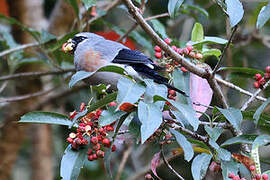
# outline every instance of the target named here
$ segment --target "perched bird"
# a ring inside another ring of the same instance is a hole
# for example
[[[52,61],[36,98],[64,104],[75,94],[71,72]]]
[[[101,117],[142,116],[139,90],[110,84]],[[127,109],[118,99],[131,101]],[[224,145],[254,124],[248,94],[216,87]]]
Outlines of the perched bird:
[[[152,79],[157,83],[166,85],[169,89],[172,89],[186,96],[186,93],[174,87],[168,83],[169,80],[165,77],[161,76],[157,71],[162,70],[163,68],[155,64],[149,57],[138,51],[132,50],[118,42],[107,40],[100,36],[96,34],[87,32],[83,32],[75,35],[74,37],[63,44],[62,49],[65,52],[70,52],[74,54],[74,64],[77,71],[81,70],[86,71],[93,72],[104,66],[111,65],[117,65],[123,67],[128,73],[130,75],[136,78],[140,75],[147,78]],[[92,85],[96,85],[102,83],[107,84],[111,84],[115,88],[118,80],[121,76],[120,74],[109,72],[97,72],[86,80],[86,82]]]

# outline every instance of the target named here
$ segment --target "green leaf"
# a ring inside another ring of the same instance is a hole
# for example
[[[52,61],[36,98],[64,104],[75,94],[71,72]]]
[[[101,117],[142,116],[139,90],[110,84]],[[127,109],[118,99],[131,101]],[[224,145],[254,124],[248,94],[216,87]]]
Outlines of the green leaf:
[[[176,15],[180,7],[184,1],[185,0],[169,0],[168,5],[168,11],[170,16],[174,18]]]
[[[220,147],[219,146],[212,138],[211,140],[210,138],[209,143],[216,151],[219,159],[226,161],[229,161],[231,158],[231,153],[225,149],[224,149]]]
[[[210,16],[209,15],[207,11],[203,8],[200,7],[200,6],[189,4],[191,5],[187,5],[183,4],[183,6],[191,10],[194,10],[199,12],[206,17]]]
[[[52,112],[30,112],[24,115],[23,115],[19,121],[21,123],[36,123],[49,124],[53,124],[64,125],[68,126],[72,124],[72,121],[70,121],[69,117],[68,117],[64,115]]]
[[[190,96],[190,73],[188,72],[185,73],[180,70],[176,69],[175,69],[172,74],[173,78],[173,83],[175,87],[183,91],[189,96]],[[178,101],[182,103],[191,105],[192,103],[189,97],[186,97],[178,93],[177,94]]]
[[[166,33],[166,30],[164,26],[159,20],[155,19],[154,19],[150,21],[152,25],[154,30],[164,39],[168,37]]]
[[[214,56],[218,58],[221,54],[221,51],[218,49],[206,49],[208,50],[203,50],[203,52],[202,53],[204,58],[210,56]]]
[[[241,111],[238,109],[233,108],[231,107],[227,109],[218,108],[217,106],[217,108],[225,117],[232,125],[236,130],[240,130],[240,125],[243,119],[243,117]]]
[[[256,126],[258,123],[259,118],[260,120],[260,115],[261,115],[263,111],[270,102],[270,98],[268,98],[256,111],[253,117],[255,121]]]
[[[192,28],[191,40],[194,42],[198,41],[198,42],[203,40],[204,38],[204,33],[203,26],[199,23],[195,23],[193,29]]]
[[[69,86],[70,88],[74,86],[75,84],[81,80],[82,80],[89,77],[93,74],[96,72],[94,72],[79,71],[75,73],[71,78],[70,83],[69,81]]]
[[[74,35],[78,33],[78,31],[74,31],[72,32],[71,32],[67,34],[65,34],[62,38],[58,39],[57,40],[55,43],[48,43],[50,44],[46,47],[48,48],[47,50],[48,52],[52,52],[59,49],[60,48],[61,48],[64,43],[67,42],[68,39],[73,37]]]
[[[118,107],[119,107],[124,103],[130,103],[132,104],[138,101],[138,100],[142,95],[145,91],[145,87],[127,78],[123,77],[120,79],[119,80],[117,85],[118,91],[117,99]]]
[[[203,179],[205,175],[211,160],[212,159],[212,155],[206,154],[207,153],[203,153],[198,155],[197,155],[192,162],[191,171],[192,171],[192,175],[194,180],[199,180]]]
[[[203,40],[202,38],[202,40],[193,42],[194,41],[187,43],[194,46],[200,46],[206,44],[225,44],[229,41],[227,40],[222,38],[209,36],[205,36]]]
[[[78,18],[79,16],[79,8],[77,2],[77,0],[64,0],[70,3],[74,10],[76,15],[77,15]]]
[[[254,135],[244,134],[246,135],[242,135],[235,137],[231,138],[225,141],[221,146],[222,147],[233,144],[243,144],[241,143],[248,144],[252,144],[255,139],[258,135]]]
[[[87,10],[93,6],[97,5],[96,4],[96,0],[82,0],[82,1],[84,5]]]
[[[170,131],[175,137],[177,142],[182,148],[184,152],[184,157],[186,161],[190,161],[193,157],[194,156],[194,152],[191,144],[186,138],[186,137],[177,131],[173,129],[170,129]]]
[[[227,6],[227,14],[228,12],[231,27],[233,27],[239,23],[243,17],[244,13],[244,11],[242,3],[238,0],[225,0],[225,2]]]
[[[270,132],[268,131],[270,127],[270,117],[267,115],[263,113],[260,115],[260,119],[258,121],[258,126],[262,129],[267,130],[265,131]],[[253,121],[254,120],[253,118],[255,111],[243,111],[242,113],[244,117],[244,119],[251,120]]]
[[[94,111],[99,108],[101,108],[105,106],[109,103],[115,100],[116,100],[117,94],[117,92],[115,92],[107,95],[102,99],[101,99],[95,103],[90,105],[89,109],[86,111],[90,112]]]
[[[125,114],[126,114],[126,112],[120,111],[114,111],[117,109],[114,107],[109,107],[108,110],[103,110],[101,115],[99,119],[99,125],[102,126],[108,125],[112,123],[117,120]]]
[[[87,153],[87,148],[82,148],[77,151],[78,150],[74,150],[70,147],[72,146],[70,144],[66,149],[62,158],[60,168],[60,176],[61,176],[63,180],[76,180],[78,177],[79,176],[80,170],[83,166],[87,156],[86,151]]]
[[[198,128],[199,124],[199,120],[196,116],[196,113],[192,107],[193,106],[188,105],[173,101],[174,100],[168,100],[178,111],[179,113],[177,115],[177,120],[180,119],[184,119],[186,122],[190,122],[189,123],[193,128],[195,132]]]
[[[159,128],[162,122],[162,113],[157,105],[152,103],[148,104],[147,104],[142,101],[140,101],[138,107],[138,116],[141,123],[142,123],[141,128],[141,142],[142,144]]]
[[[264,73],[265,72],[255,69],[251,68],[237,67],[222,67],[218,69],[218,72],[222,71],[226,71],[229,70],[234,72],[243,73],[253,76],[258,73],[263,75]]]
[[[55,38],[57,37],[52,34],[48,32],[43,29],[42,29],[40,42],[43,44],[55,39],[57,39]]]
[[[256,149],[254,148],[265,145],[269,143],[270,143],[270,136],[268,135],[261,135],[257,137],[254,141],[252,145],[252,149]]]
[[[256,29],[257,28],[259,29],[263,27],[265,23],[269,20],[270,16],[270,2],[267,6],[263,6],[261,9],[257,19],[256,25]]]
[[[212,128],[209,126],[205,125],[204,128],[207,133],[210,137],[212,139],[215,141],[217,141],[217,140],[223,131],[223,129],[219,127],[216,127]]]
[[[237,162],[233,161],[221,161],[221,166],[223,178],[225,180],[230,180],[230,178],[228,178],[228,174],[232,172],[232,173],[237,174],[238,174],[239,164]]]
[[[152,50],[153,48],[153,47],[149,40],[146,39],[146,38],[136,31],[132,31],[129,35],[129,37],[130,37],[139,44],[143,47],[147,48],[148,50]]]

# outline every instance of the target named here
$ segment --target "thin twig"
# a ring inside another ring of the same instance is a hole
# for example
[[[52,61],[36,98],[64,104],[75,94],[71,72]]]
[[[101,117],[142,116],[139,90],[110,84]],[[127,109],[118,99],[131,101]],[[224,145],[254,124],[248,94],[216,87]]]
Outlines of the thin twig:
[[[129,146],[128,148],[124,153],[121,161],[119,167],[117,174],[115,179],[118,180],[120,180],[121,175],[124,169],[126,163],[130,154],[131,154],[132,150],[132,146]]]
[[[248,91],[241,88],[229,82],[222,79],[216,77],[217,82],[220,83],[221,83],[226,86],[236,90],[243,94],[250,96],[253,96],[253,94]],[[262,101],[266,101],[266,98],[259,96],[255,96],[255,98]]]
[[[38,46],[41,45],[37,42],[34,43],[24,44],[11,49],[9,49],[5,50],[0,53],[0,57],[4,56],[13,52],[25,49],[26,48]]]
[[[255,98],[262,90],[263,89],[265,89],[268,85],[269,87],[270,81],[270,80],[268,81],[267,81],[265,85],[264,84],[263,88],[261,89],[258,89],[245,103],[241,108],[241,111],[245,111],[249,105],[249,104],[255,100]]]
[[[8,82],[4,82],[0,88],[0,93],[2,93],[2,92],[7,86]]]
[[[43,76],[50,75],[57,75],[66,73],[70,72],[74,72],[76,70],[73,68],[69,69],[67,69],[54,71],[40,72],[32,72],[18,73],[5,76],[0,77],[0,81],[13,80],[19,78],[31,78]]]
[[[160,146],[161,154],[161,155],[166,166],[176,175],[179,179],[184,180],[184,178],[170,165],[165,157],[162,143]]]
[[[214,75],[220,66],[221,66],[222,62],[223,59],[225,54],[231,43],[234,35],[237,29],[237,24],[232,30],[232,32],[228,41],[223,50],[220,58],[213,71],[213,73]]]

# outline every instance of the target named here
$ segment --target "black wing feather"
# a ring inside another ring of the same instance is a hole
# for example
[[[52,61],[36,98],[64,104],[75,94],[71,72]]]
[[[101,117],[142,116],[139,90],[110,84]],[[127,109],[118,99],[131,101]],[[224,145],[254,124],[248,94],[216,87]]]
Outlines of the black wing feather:
[[[113,61],[113,63],[126,64],[138,64],[136,63],[143,64],[153,64],[153,62],[149,57],[138,51],[127,49],[121,49],[118,54]]]

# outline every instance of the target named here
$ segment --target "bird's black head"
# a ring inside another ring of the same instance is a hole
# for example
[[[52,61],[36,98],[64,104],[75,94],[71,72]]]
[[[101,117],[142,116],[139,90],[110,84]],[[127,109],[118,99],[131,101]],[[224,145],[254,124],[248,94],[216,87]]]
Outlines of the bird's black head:
[[[76,49],[79,43],[80,43],[86,39],[87,39],[87,37],[82,35],[78,35],[80,34],[76,35],[71,39],[70,39],[65,43],[63,44],[62,49],[65,53],[68,52],[74,53],[74,52]]]

